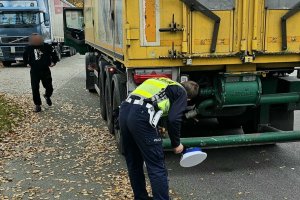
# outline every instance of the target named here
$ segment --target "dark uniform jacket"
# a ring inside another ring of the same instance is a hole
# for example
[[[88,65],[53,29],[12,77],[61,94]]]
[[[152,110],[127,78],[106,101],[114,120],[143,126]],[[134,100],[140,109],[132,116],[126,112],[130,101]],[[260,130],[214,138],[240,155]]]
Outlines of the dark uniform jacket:
[[[186,109],[187,105],[187,94],[185,90],[181,87],[177,86],[168,86],[166,89],[166,95],[169,99],[171,104],[168,116],[168,131],[172,146],[173,147],[177,147],[180,145],[180,141],[181,127],[183,115]]]

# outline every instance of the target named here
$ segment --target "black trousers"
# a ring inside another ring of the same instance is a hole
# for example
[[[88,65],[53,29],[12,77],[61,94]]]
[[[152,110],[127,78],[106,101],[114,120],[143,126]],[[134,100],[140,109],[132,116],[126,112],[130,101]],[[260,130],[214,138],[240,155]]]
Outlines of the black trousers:
[[[31,83],[33,99],[35,105],[42,105],[40,94],[40,82],[42,82],[42,84],[45,89],[45,96],[47,97],[51,97],[53,93],[53,89],[51,72],[50,69],[49,70],[41,71],[35,71],[31,70],[30,75],[31,73]]]
[[[123,102],[120,109],[120,127],[123,138],[123,146],[131,184],[134,194],[134,200],[147,200],[148,196],[143,168],[143,163],[145,161],[152,189],[153,197],[154,200],[169,200],[169,192],[168,177],[164,159],[164,154],[162,144],[162,140],[157,130],[150,125],[148,110],[145,106],[135,105],[125,102]]]

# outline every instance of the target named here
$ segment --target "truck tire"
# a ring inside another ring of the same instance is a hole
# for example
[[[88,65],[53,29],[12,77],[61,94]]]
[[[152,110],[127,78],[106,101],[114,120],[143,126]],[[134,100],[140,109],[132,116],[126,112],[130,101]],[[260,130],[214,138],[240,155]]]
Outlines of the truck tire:
[[[103,120],[107,120],[105,97],[105,66],[109,65],[108,64],[106,61],[101,59],[100,61],[99,59],[99,76],[98,81],[100,93],[99,96],[100,110],[100,114]]]
[[[86,77],[86,88],[89,92],[94,93],[95,93],[94,83],[94,81],[95,83],[94,78],[95,80],[94,75],[90,75],[94,73],[92,71],[88,69],[88,66],[92,64],[91,62],[92,58],[91,59],[92,54],[90,53],[86,53],[85,57],[85,61]]]
[[[105,95],[106,111],[107,125],[108,129],[111,134],[114,134],[113,118],[112,116],[113,112],[112,107],[112,83],[111,78],[109,75],[106,77],[105,90]]]
[[[10,67],[12,63],[11,61],[2,61],[3,66],[6,67]]]
[[[113,105],[112,109],[115,110],[117,109],[126,98],[126,77],[123,75],[119,74],[115,74],[113,77],[112,82],[113,80]],[[114,127],[114,131],[117,147],[120,154],[124,154],[124,151],[122,143],[122,135],[120,131],[121,130],[116,129],[115,125]],[[113,121],[114,123],[116,119],[113,119]]]

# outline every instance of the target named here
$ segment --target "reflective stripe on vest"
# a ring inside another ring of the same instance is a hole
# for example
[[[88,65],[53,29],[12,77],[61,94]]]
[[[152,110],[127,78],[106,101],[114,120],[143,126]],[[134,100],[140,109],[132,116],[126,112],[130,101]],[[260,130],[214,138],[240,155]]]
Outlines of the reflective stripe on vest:
[[[146,99],[149,99],[163,91],[169,86],[172,85],[176,85],[182,87],[180,84],[170,79],[164,78],[155,78],[153,79],[149,79],[144,82],[134,90],[131,94],[134,95],[139,96]],[[163,116],[165,116],[168,114],[170,107],[170,103],[169,99],[165,99],[165,100],[158,102],[158,105],[159,109],[163,111]]]

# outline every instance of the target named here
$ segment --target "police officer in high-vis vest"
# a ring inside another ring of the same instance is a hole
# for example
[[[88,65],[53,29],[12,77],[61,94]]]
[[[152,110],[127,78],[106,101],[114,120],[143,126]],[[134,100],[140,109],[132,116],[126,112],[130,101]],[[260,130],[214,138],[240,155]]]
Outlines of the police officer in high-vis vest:
[[[180,154],[184,148],[180,141],[180,135],[182,118],[187,106],[187,101],[197,96],[199,89],[199,85],[192,81],[188,81],[181,84],[166,78],[155,78],[147,80],[136,88],[121,105],[119,120],[121,133],[123,137],[123,146],[131,184],[134,194],[135,200],[146,200],[150,199],[159,200],[170,200],[167,173],[164,161],[164,156],[161,136],[157,127],[158,120],[162,117],[167,117],[168,131],[172,146],[176,154]],[[146,185],[143,167],[144,161],[147,168],[149,178],[151,183],[153,198],[149,197],[146,189]]]

